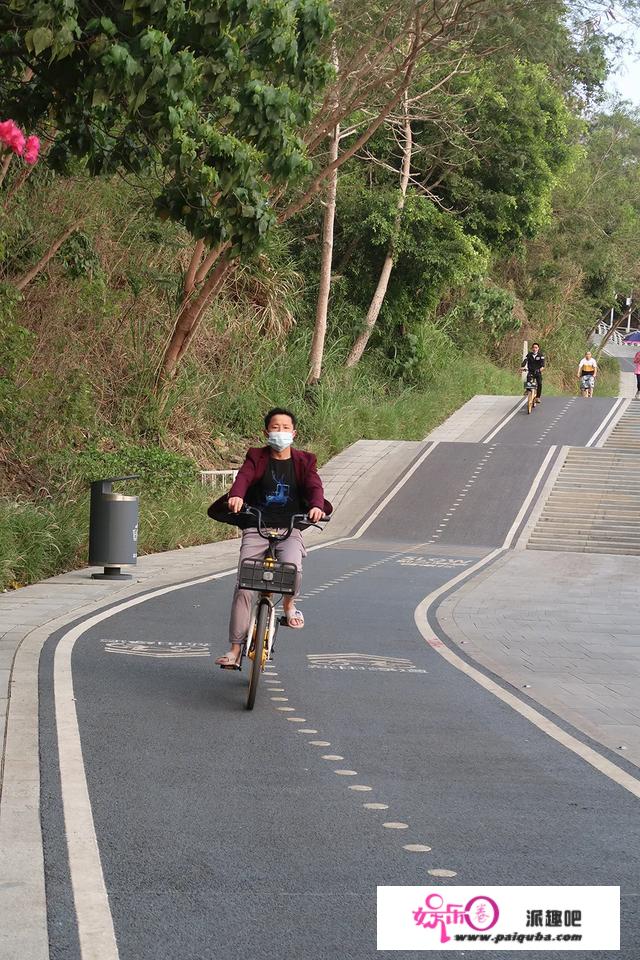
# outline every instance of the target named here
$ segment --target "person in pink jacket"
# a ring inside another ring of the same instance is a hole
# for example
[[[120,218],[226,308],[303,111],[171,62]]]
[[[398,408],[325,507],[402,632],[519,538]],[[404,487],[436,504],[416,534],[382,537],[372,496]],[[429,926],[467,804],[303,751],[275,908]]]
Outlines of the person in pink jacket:
[[[637,390],[636,394],[635,399],[640,399],[640,350],[635,355],[633,359],[634,366],[634,370],[636,375],[637,385]]]

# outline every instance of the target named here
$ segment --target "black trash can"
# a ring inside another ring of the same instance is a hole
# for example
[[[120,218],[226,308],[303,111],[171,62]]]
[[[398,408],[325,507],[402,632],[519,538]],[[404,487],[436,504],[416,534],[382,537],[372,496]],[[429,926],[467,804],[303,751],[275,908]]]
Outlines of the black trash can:
[[[93,573],[91,578],[115,580],[131,579],[131,575],[122,573],[121,567],[137,564],[137,553],[139,501],[137,496],[128,496],[113,491],[111,484],[128,480],[138,479],[137,475],[104,479],[91,483],[89,545],[89,566],[103,566],[103,573]]]

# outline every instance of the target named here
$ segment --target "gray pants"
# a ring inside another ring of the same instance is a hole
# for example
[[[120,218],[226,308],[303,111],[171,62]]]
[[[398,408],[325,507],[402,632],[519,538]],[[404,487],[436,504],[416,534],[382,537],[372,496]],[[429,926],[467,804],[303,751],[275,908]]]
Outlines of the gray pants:
[[[241,589],[236,585],[232,603],[229,630],[230,643],[243,643],[248,632],[252,605],[255,595],[254,591]],[[301,531],[294,529],[290,537],[276,546],[275,551],[276,558],[281,561],[295,564],[298,570],[295,587],[295,594],[299,594],[302,578],[302,560],[306,553]],[[238,571],[244,559],[258,559],[264,557],[268,548],[268,543],[259,535],[255,529],[243,530]]]

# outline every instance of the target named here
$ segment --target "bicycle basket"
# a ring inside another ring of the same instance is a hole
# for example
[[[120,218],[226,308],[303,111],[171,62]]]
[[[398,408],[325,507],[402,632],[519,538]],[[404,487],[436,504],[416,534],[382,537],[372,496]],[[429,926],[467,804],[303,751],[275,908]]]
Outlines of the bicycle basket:
[[[249,590],[271,592],[279,594],[294,594],[297,571],[295,564],[284,562],[259,559],[247,559],[242,562],[240,569],[239,584],[240,588]]]
[[[537,389],[537,381],[533,378],[528,378],[526,382],[525,390],[530,390]]]

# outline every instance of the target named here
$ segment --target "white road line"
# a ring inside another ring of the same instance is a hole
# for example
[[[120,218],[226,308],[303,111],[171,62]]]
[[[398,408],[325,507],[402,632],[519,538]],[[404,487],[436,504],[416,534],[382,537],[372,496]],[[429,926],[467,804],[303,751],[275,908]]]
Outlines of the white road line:
[[[504,547],[512,547],[511,539],[516,533],[518,528],[525,516],[530,504],[534,497],[542,481],[543,476],[546,471],[549,462],[557,450],[557,446],[551,446],[540,468],[533,481],[531,488],[520,509],[504,541]]]
[[[426,459],[429,456],[435,451],[438,446],[438,441],[435,441],[419,458],[409,470],[404,475],[389,494],[384,499],[368,518],[364,522],[353,536],[345,539],[359,539],[377,518],[380,514],[419,468]]]
[[[485,444],[490,442],[502,429],[518,412],[526,402],[526,398],[524,398],[518,402],[514,409],[506,418],[502,420],[492,432],[483,440],[481,442]]]
[[[481,443],[489,443],[495,436],[516,414],[522,405],[526,402],[526,398],[523,398],[517,401],[514,410],[501,420],[499,421],[497,425],[488,436],[479,441]],[[495,448],[495,443],[491,445]]]
[[[76,641],[94,626],[118,613],[157,597],[184,588],[205,583],[235,573],[235,567],[229,570],[158,589],[151,593],[131,598],[96,614],[66,632],[57,644],[54,661],[54,696],[63,810],[71,879],[82,960],[118,960],[118,952],[97,841],[83,759],[71,669],[71,656]]]
[[[553,739],[580,757],[593,767],[627,790],[635,796],[640,798],[640,780],[627,773],[530,706],[483,674],[480,670],[469,664],[439,640],[433,641],[433,633],[427,620],[429,608],[436,603],[441,596],[462,580],[472,576],[487,565],[502,552],[502,548],[498,548],[427,596],[415,609],[414,618],[418,629],[429,646],[452,665],[520,714]],[[505,540],[505,546],[509,538],[511,531]]]
[[[585,445],[586,447],[590,447],[595,444],[595,442],[599,436],[605,429],[610,420],[612,419],[625,401],[625,398],[619,398],[600,424],[595,432]]]
[[[543,732],[580,757],[593,767],[630,792],[640,799],[640,781],[624,771],[570,734],[529,705],[519,700],[515,695],[504,689],[442,644],[432,648],[451,664],[528,720]],[[426,619],[428,609],[451,584],[451,580],[444,587],[430,595],[416,608],[415,619],[418,629],[429,644],[432,632]],[[471,574],[485,566],[499,550],[494,552],[467,572]]]

